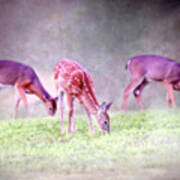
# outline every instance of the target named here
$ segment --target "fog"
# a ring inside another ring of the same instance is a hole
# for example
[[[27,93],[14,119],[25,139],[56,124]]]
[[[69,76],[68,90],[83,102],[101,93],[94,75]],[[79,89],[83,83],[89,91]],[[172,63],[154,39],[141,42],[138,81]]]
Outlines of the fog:
[[[123,90],[128,84],[129,80],[129,76],[124,67],[130,57],[142,54],[153,54],[166,56],[178,61],[180,56],[180,2],[176,0],[95,0],[97,1],[90,0],[0,0],[0,59],[9,59],[19,61],[32,66],[36,71],[45,87],[51,95],[55,96],[55,90],[53,78],[53,70],[56,63],[63,58],[68,58],[76,61],[85,67],[90,73],[94,81],[96,96],[100,103],[105,100],[108,101],[113,101],[112,111],[119,111],[121,106]],[[146,109],[155,108],[166,108],[166,93],[162,83],[151,83],[144,91],[142,97]],[[5,88],[0,90],[0,105],[1,119],[12,116],[15,97],[14,89]],[[30,112],[31,116],[46,115],[44,106],[40,100],[30,95],[28,99],[30,106]],[[127,106],[129,110],[137,110],[138,107],[132,94],[128,101]],[[175,94],[178,107],[180,106],[179,93]],[[20,114],[24,114],[24,107],[21,105]]]

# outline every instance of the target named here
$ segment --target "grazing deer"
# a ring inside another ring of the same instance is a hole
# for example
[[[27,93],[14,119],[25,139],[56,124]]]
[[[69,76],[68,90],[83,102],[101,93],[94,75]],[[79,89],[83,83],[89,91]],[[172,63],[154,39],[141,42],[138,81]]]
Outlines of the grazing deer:
[[[91,133],[95,133],[92,124],[92,120],[90,114],[94,115],[96,119],[97,123],[102,131],[110,132],[110,120],[107,111],[110,107],[112,103],[105,103],[105,102],[100,105],[99,104],[95,96],[93,86],[93,82],[89,73],[81,66],[75,62],[70,60],[63,59],[56,64],[54,71],[54,78],[56,82],[56,88],[59,93],[60,102],[61,122],[61,134],[65,134],[64,127],[64,99],[63,101],[64,91],[67,95],[67,104],[69,109],[68,116],[68,134],[72,133],[71,132],[71,123],[73,127],[72,131],[76,131],[75,122],[73,115],[74,109],[73,104],[74,98],[77,98],[79,101],[84,107],[86,111],[88,117],[89,123],[89,129]]]
[[[130,59],[127,64],[126,67],[130,73],[130,77],[131,79],[130,83],[124,91],[124,93],[122,107],[123,110],[126,110],[126,102],[128,98],[130,91],[134,90],[133,91],[134,95],[140,108],[144,110],[144,107],[142,103],[140,98],[143,90],[145,86],[150,82],[148,81],[159,81],[163,83],[166,89],[168,94],[168,99],[167,104],[168,108],[171,102],[174,109],[176,105],[174,98],[173,90],[180,90],[180,63],[177,62],[168,58],[154,55],[140,55],[142,56],[137,56]]]
[[[52,98],[44,88],[34,70],[29,66],[22,64],[21,63],[9,60],[0,60],[0,84],[3,85],[9,85],[14,86],[18,96],[16,101],[14,115],[14,119],[16,119],[17,115],[17,113],[20,101],[22,100],[25,106],[26,112],[26,116],[28,117],[29,116],[28,105],[25,93],[32,94],[36,95],[37,96],[42,100],[46,107],[47,111],[49,115],[54,115],[56,111],[56,98]]]

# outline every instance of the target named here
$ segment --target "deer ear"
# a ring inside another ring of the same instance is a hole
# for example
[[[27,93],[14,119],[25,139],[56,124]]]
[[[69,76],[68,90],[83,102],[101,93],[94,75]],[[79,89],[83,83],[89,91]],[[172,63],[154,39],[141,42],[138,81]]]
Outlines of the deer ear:
[[[105,111],[105,108],[106,102],[103,102],[100,106],[98,110],[98,114],[100,114],[100,113]]]
[[[105,101],[100,105],[100,109],[103,111],[107,110],[106,109],[106,102]]]
[[[112,102],[109,103],[105,105],[105,109],[106,111],[109,110],[112,104]]]
[[[108,104],[105,102],[104,102],[100,105],[100,109],[104,111],[105,111],[109,110],[112,104],[112,102],[108,103]]]
[[[57,103],[58,100],[58,97],[57,95],[54,99]]]

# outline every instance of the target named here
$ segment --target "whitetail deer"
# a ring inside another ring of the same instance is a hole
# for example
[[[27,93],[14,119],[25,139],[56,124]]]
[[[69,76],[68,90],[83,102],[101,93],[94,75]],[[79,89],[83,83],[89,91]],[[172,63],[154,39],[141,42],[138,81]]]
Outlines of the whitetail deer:
[[[5,85],[9,85],[14,86],[18,96],[16,101],[14,115],[14,119],[16,119],[17,115],[17,113],[20,101],[22,100],[25,106],[26,112],[26,116],[28,117],[29,116],[28,105],[25,93],[32,94],[33,94],[39,97],[44,103],[46,107],[47,111],[49,115],[54,115],[56,111],[56,98],[52,98],[46,90],[45,90],[38,77],[34,70],[29,66],[10,60],[0,60],[0,84]]]
[[[126,110],[126,102],[128,98],[130,91],[133,90],[134,95],[140,108],[144,110],[144,106],[142,103],[140,98],[143,90],[145,86],[150,82],[148,81],[159,81],[163,82],[168,94],[168,99],[167,104],[168,108],[171,102],[174,109],[176,105],[174,97],[173,90],[180,90],[180,63],[177,62],[168,58],[154,55],[140,55],[142,56],[137,56],[130,59],[127,64],[126,67],[130,73],[130,77],[131,79],[130,83],[124,91],[122,107],[123,110]]]
[[[107,111],[110,107],[112,103],[105,103],[105,102],[100,106],[95,96],[93,86],[93,82],[89,73],[81,66],[75,62],[70,60],[63,59],[56,64],[54,71],[54,78],[56,82],[56,88],[59,93],[60,102],[61,122],[61,134],[65,134],[64,125],[64,101],[63,99],[64,91],[67,95],[67,104],[69,108],[69,114],[68,112],[69,117],[68,122],[68,134],[72,133],[71,132],[71,123],[73,127],[72,131],[76,131],[75,122],[73,116],[74,109],[73,105],[73,101],[76,97],[79,101],[84,107],[86,111],[88,117],[89,123],[89,129],[91,133],[95,133],[92,124],[92,120],[90,114],[94,115],[96,119],[97,123],[102,131],[110,132],[110,120]]]

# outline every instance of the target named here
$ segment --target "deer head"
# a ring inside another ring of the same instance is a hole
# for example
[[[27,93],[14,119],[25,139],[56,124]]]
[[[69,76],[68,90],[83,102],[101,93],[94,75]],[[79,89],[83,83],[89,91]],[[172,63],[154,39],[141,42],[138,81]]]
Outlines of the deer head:
[[[57,107],[57,102],[58,98],[56,96],[55,98],[51,98],[45,103],[48,114],[52,116],[56,113]]]
[[[99,126],[102,131],[106,131],[106,132],[110,133],[110,120],[109,116],[107,112],[110,108],[112,104],[112,102],[108,103],[104,102],[99,106],[98,112],[96,117],[97,121],[97,122]]]

